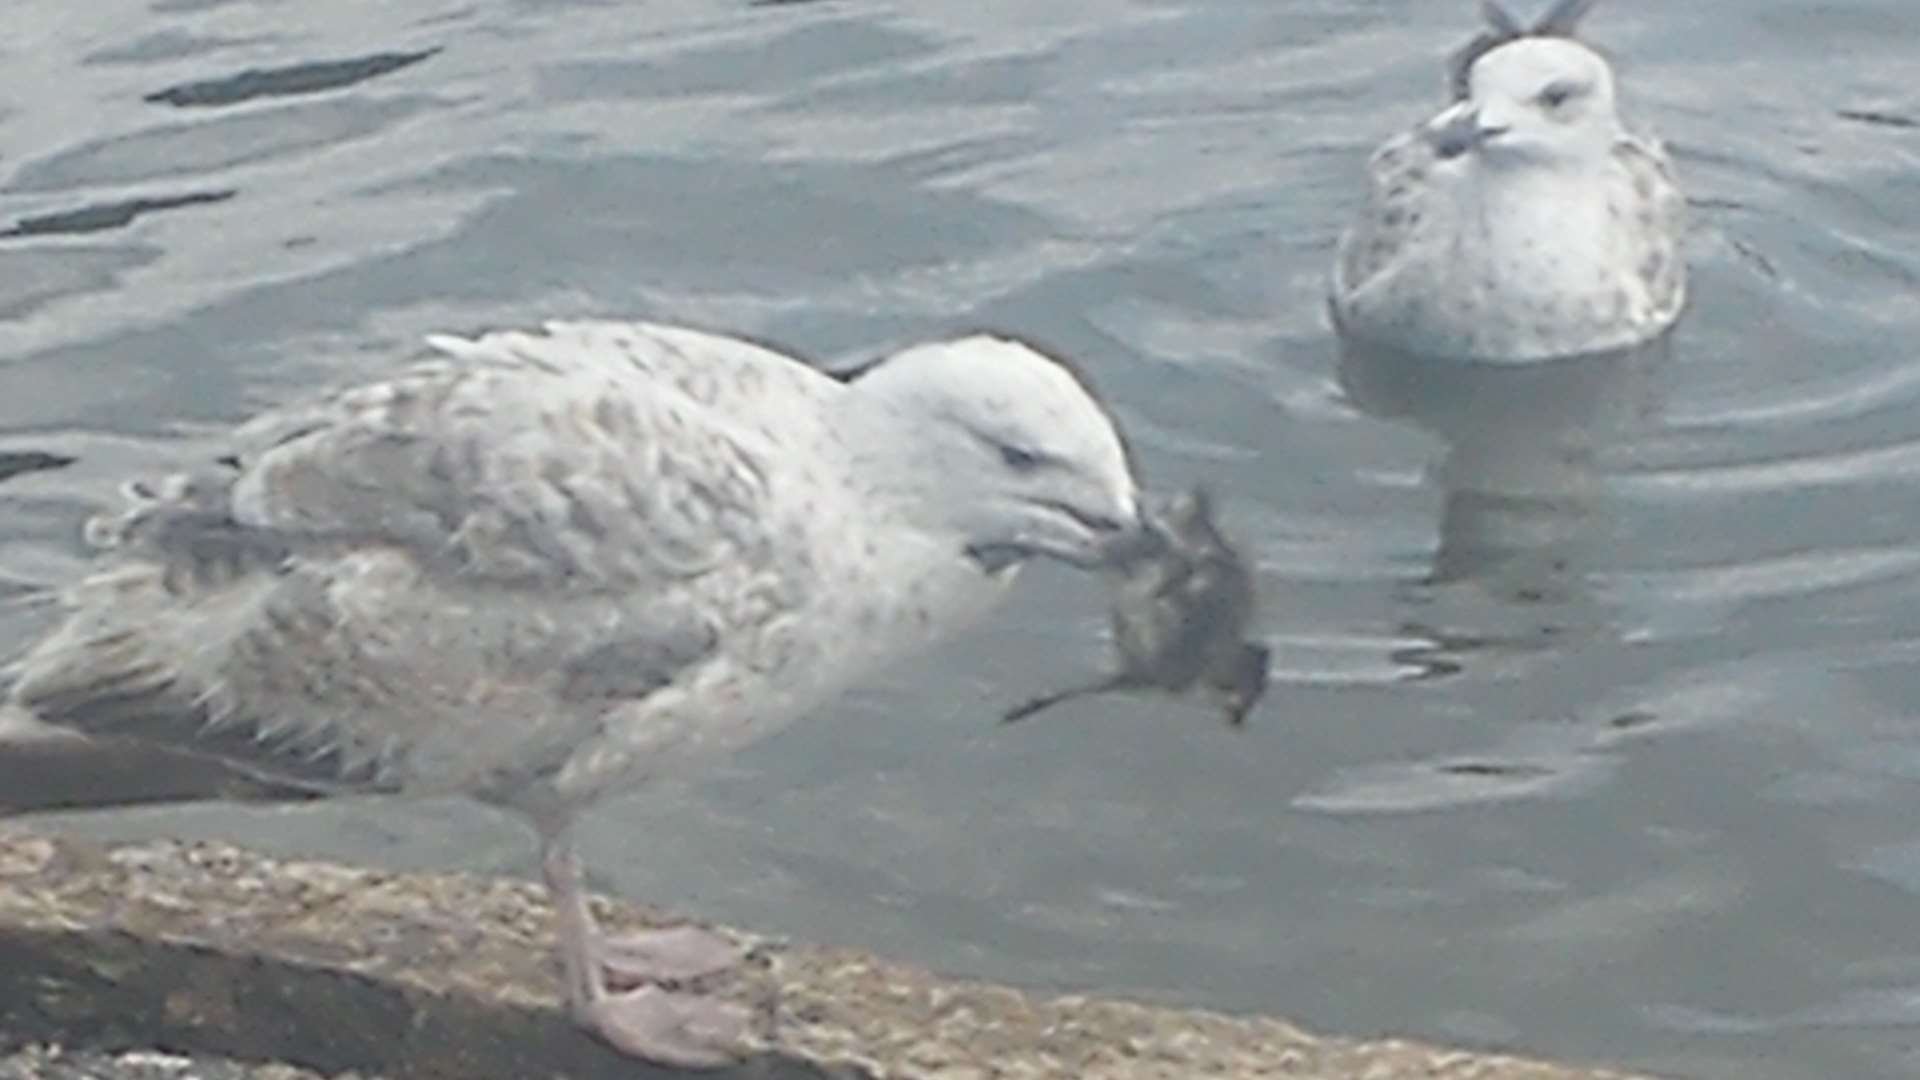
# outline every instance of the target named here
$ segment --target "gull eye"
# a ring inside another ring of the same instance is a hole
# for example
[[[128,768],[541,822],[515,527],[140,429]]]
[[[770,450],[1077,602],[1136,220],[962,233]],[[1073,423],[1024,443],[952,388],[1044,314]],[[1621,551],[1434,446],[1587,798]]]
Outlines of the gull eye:
[[[985,448],[997,454],[1005,466],[1016,473],[1026,474],[1061,464],[1060,459],[1040,449],[1032,448],[1010,441],[1007,435],[968,426],[968,430]]]
[[[1014,445],[1002,443],[997,446],[1004,464],[1015,471],[1025,473],[1035,471],[1044,464],[1044,459],[1041,455]]]
[[[1560,80],[1549,84],[1538,93],[1536,100],[1547,109],[1558,109],[1583,92],[1585,88],[1581,85],[1572,81]]]

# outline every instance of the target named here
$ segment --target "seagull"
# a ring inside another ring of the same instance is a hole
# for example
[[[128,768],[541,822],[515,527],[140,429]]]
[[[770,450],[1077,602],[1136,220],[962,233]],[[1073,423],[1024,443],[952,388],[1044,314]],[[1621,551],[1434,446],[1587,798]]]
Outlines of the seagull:
[[[1596,0],[1560,0],[1530,27],[1490,0],[1481,8],[1490,28],[1454,55],[1449,67],[1450,103],[1431,119],[1385,142],[1368,161],[1368,205],[1340,241],[1329,294],[1333,319],[1342,337],[1415,354],[1500,362],[1527,361],[1624,349],[1659,338],[1676,322],[1686,303],[1686,270],[1681,253],[1686,205],[1661,142],[1626,129],[1616,110],[1614,73],[1606,59],[1572,35]]]
[[[128,506],[87,526],[102,563],[65,596],[66,619],[13,665],[0,731],[35,729],[210,757],[252,775],[319,793],[461,794],[521,813],[538,835],[572,1015],[619,1050],[658,1064],[700,1068],[734,1061],[752,1041],[747,1012],[685,986],[741,959],[728,940],[688,925],[615,941],[592,919],[569,827],[599,798],[763,738],[900,656],[931,645],[989,610],[1025,564],[1040,557],[1095,571],[1141,532],[1135,471],[1116,423],[1075,368],[1012,338],[981,334],[903,348],[841,380],[749,341],[660,324],[586,321],[428,341],[433,352],[391,377],[321,395],[242,424],[217,462],[128,487]]]

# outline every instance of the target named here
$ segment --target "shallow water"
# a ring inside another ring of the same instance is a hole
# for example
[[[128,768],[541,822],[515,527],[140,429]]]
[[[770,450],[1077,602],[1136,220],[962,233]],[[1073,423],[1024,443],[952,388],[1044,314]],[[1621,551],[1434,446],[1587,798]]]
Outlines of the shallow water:
[[[1389,373],[1412,404],[1363,412],[1343,387],[1320,295],[1367,149],[1432,105],[1442,56],[1470,27],[1470,4],[1312,0],[822,3],[374,0],[13,0],[0,79],[0,473],[0,595],[59,582],[80,568],[79,523],[125,475],[206,454],[218,425],[310,382],[384,371],[422,333],[585,313],[658,316],[734,328],[830,358],[966,325],[1004,326],[1083,357],[1126,420],[1158,487],[1207,476],[1260,569],[1277,682],[1243,734],[1169,703],[1090,701],[1002,732],[998,710],[1101,656],[1099,597],[1051,571],[992,626],[712,772],[608,806],[591,824],[589,854],[609,888],[782,932],[879,948],[951,971],[1288,1015],[1344,1032],[1402,1031],[1713,1078],[1910,1077],[1920,1071],[1920,735],[1909,705],[1920,691],[1920,375],[1909,349],[1920,315],[1920,12],[1907,0],[1603,3],[1588,30],[1620,60],[1629,108],[1671,140],[1695,205],[1695,306],[1664,361],[1529,383],[1443,370]],[[196,807],[67,819],[92,832],[198,834],[398,865],[530,870],[530,839],[511,822],[462,804],[358,804],[273,811]],[[0,651],[44,625],[40,611],[0,613]],[[1474,435],[1450,455],[1422,426]]]

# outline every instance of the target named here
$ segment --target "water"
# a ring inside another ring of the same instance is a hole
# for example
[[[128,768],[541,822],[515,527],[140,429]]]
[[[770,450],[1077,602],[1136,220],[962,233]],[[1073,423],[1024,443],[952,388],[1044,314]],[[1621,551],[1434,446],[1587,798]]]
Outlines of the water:
[[[126,475],[207,454],[219,425],[309,383],[383,371],[422,333],[590,313],[668,317],[741,330],[833,359],[967,325],[1004,326],[1083,357],[1130,427],[1157,487],[1207,476],[1261,573],[1277,683],[1244,734],[1166,702],[1088,702],[1004,732],[997,712],[1101,656],[1099,597],[1052,571],[988,629],[712,772],[608,806],[589,829],[589,854],[611,889],[774,930],[877,948],[954,972],[1288,1015],[1340,1032],[1407,1032],[1711,1078],[1908,1077],[1920,1072],[1920,739],[1909,705],[1920,695],[1920,378],[1910,342],[1920,327],[1920,15],[1908,0],[1604,3],[1587,29],[1620,59],[1629,107],[1671,140],[1696,207],[1694,308],[1665,361],[1477,389],[1474,373],[1375,371],[1411,393],[1413,415],[1371,416],[1346,393],[1322,308],[1323,277],[1372,144],[1431,107],[1470,4],[1328,0],[820,3],[372,0],[13,0],[0,53],[0,453],[74,457],[0,487],[0,593],[57,582],[80,569],[79,522]],[[395,865],[530,871],[531,840],[511,822],[467,805],[359,803],[296,811],[198,807],[65,819],[94,833],[201,835]],[[43,626],[43,613],[7,608],[0,651]]]

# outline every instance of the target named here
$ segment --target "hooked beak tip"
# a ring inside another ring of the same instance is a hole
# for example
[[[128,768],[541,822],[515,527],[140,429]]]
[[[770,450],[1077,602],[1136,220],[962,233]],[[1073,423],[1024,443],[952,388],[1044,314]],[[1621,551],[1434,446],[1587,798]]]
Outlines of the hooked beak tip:
[[[1137,531],[1141,526],[1140,501],[1137,489],[1129,489],[1124,492],[1120,500],[1119,517],[1115,524],[1121,531]]]
[[[1126,567],[1161,553],[1168,546],[1168,536],[1146,517],[1136,517],[1108,537],[1102,547],[1101,562],[1108,567]]]
[[[1140,512],[1138,492],[1126,491],[1115,508],[1117,512],[1114,517],[1103,517],[1087,524],[1094,525],[1094,531],[1102,536],[1104,561],[1111,561],[1113,551],[1130,549],[1138,543],[1138,539],[1145,531],[1145,524]]]

